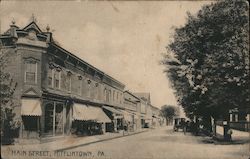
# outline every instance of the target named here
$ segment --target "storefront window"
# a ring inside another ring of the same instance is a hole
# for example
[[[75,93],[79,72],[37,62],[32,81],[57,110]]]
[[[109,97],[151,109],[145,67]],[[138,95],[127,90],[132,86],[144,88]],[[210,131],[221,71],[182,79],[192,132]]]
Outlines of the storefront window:
[[[58,134],[62,134],[63,132],[63,104],[61,103],[56,103],[55,108],[55,133]]]
[[[40,117],[32,116],[22,116],[22,119],[25,131],[26,130],[33,131],[37,131],[38,129],[38,118]]]
[[[64,112],[64,104],[61,102],[48,102],[45,106],[45,111],[44,128],[44,132],[46,135],[53,136],[58,135],[62,135],[64,130],[64,121],[66,117],[63,112]]]
[[[53,135],[53,124],[54,116],[53,118],[54,112],[54,103],[50,102],[52,103],[47,103],[45,106],[45,119],[44,123],[45,121],[45,126],[44,131],[45,133]]]

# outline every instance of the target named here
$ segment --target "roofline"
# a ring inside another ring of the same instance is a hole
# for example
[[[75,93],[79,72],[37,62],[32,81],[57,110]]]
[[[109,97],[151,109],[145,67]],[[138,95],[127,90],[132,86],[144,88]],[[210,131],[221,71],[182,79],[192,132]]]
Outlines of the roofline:
[[[126,92],[138,99],[140,102],[141,99],[129,91],[127,90],[123,91]]]
[[[33,21],[31,22],[23,28],[20,30],[25,30],[25,28],[29,27],[33,22],[37,27],[42,34],[43,32],[40,28],[36,23],[36,22]]]
[[[72,53],[68,51],[60,46],[53,42],[51,42],[51,45],[56,47],[56,48],[60,49],[64,52],[70,55],[78,60],[82,62],[88,66],[96,70],[105,76],[111,79],[124,87],[125,87],[125,84],[122,83],[109,75],[105,73],[99,69],[95,67],[87,62],[78,57]]]
[[[159,110],[160,110],[158,107],[154,106],[151,104],[150,105],[150,106]]]

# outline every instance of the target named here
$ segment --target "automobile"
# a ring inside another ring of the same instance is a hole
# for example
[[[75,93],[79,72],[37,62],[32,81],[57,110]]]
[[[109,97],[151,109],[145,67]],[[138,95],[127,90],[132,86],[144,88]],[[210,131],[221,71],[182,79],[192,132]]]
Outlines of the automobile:
[[[179,131],[179,129],[182,129],[182,131],[185,125],[186,120],[185,122],[186,119],[184,118],[174,118],[174,128],[173,126],[174,131]]]

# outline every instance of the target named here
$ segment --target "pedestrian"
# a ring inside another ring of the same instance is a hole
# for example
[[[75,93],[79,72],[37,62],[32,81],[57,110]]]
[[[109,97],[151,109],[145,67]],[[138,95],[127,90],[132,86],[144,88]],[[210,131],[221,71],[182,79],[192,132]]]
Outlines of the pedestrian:
[[[125,135],[125,131],[126,133],[128,129],[128,125],[127,122],[124,122],[123,129],[123,135]]]
[[[227,131],[227,141],[230,141],[231,143],[232,139],[232,132],[233,134],[232,129],[229,128]]]
[[[183,124],[183,130],[185,136],[187,129],[187,122],[184,121]]]

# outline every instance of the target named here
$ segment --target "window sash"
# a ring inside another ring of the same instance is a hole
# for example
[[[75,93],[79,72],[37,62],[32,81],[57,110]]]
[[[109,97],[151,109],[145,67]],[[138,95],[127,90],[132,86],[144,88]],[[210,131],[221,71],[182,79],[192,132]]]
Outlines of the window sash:
[[[37,81],[37,63],[35,62],[25,61],[25,77],[24,79],[25,83],[35,83],[36,85]]]
[[[62,73],[58,71],[54,71],[54,88],[60,89],[60,73]]]

